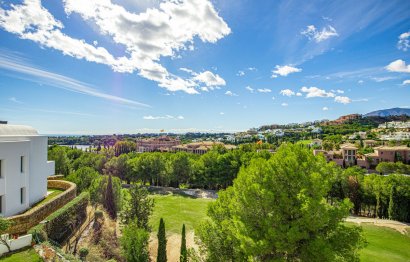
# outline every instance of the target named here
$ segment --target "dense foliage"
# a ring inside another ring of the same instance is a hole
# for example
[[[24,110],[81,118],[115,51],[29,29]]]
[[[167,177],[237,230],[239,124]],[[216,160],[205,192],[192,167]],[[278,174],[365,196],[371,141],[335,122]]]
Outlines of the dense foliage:
[[[149,232],[141,228],[134,222],[131,222],[123,228],[121,240],[121,245],[123,249],[123,254],[126,261],[131,262],[148,262],[149,260],[148,244],[149,238]]]
[[[211,219],[204,222],[197,232],[202,240],[202,244],[206,248],[209,261],[277,261],[281,260],[298,261],[353,261],[358,260],[358,249],[361,245],[362,239],[360,228],[356,227],[347,227],[341,222],[348,214],[351,204],[347,199],[330,204],[326,199],[331,186],[330,178],[339,170],[332,164],[327,164],[323,158],[314,157],[310,151],[300,146],[294,145],[283,145],[270,160],[254,159],[248,167],[242,168],[232,187],[219,193],[219,198],[209,206],[208,214]]]
[[[154,200],[151,198],[149,196],[148,190],[144,187],[140,185],[132,184],[128,190],[123,193],[127,196],[124,197],[121,219],[122,217],[122,223],[126,225],[131,222],[135,221],[138,227],[149,231],[149,219],[153,211],[154,204]]]

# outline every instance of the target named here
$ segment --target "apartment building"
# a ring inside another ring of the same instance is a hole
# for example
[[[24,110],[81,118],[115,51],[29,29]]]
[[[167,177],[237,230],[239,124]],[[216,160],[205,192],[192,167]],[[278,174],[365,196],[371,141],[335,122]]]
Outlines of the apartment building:
[[[0,125],[0,215],[6,217],[18,214],[26,210],[31,206],[44,198],[47,194],[47,176],[54,175],[55,165],[53,161],[47,161],[47,137],[39,135],[36,130],[29,126],[11,125],[4,122]]]
[[[138,140],[136,143],[137,145],[137,152],[141,152],[140,153],[144,152],[165,151],[170,151],[173,146],[176,146],[181,144],[180,140],[177,138],[175,138],[167,136],[159,136],[161,137],[157,137],[151,138]]]

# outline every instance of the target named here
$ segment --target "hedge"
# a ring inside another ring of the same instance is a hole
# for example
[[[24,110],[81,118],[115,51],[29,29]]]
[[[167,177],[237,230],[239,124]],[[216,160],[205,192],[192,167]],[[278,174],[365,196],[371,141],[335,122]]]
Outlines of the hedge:
[[[44,220],[49,222],[39,224],[31,228],[28,232],[29,234],[33,234],[34,239],[39,242],[45,241],[49,239],[58,243],[58,244],[62,244],[71,235],[72,231],[84,222],[87,216],[86,210],[89,200],[89,192],[83,192],[78,196],[64,206],[53,213]]]

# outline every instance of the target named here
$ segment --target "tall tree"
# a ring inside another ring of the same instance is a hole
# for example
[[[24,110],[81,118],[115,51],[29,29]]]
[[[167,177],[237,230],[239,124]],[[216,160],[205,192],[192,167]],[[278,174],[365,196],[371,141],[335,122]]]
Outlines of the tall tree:
[[[332,205],[325,200],[330,188],[329,177],[333,174],[334,164],[327,164],[323,157],[315,157],[309,149],[297,145],[283,144],[270,160],[254,159],[247,168],[242,168],[232,187],[219,192],[217,200],[210,204],[208,212],[210,219],[202,223],[197,233],[201,239],[210,261],[280,261],[284,260],[293,261],[352,261],[358,259],[358,251],[363,241],[360,227],[351,227],[343,224],[343,219],[347,216],[352,205],[348,199],[337,201]]]
[[[149,197],[149,192],[145,187],[140,185],[132,184],[128,190],[129,194],[129,198],[124,201],[124,205],[123,210],[121,214],[123,224],[126,224],[132,221],[136,220],[137,226],[146,230],[150,231],[149,224],[149,218],[153,211],[154,204],[154,200]]]
[[[149,260],[148,244],[149,238],[149,233],[144,229],[138,227],[137,223],[131,222],[124,227],[120,241],[126,261],[131,262],[148,262]]]
[[[117,209],[114,194],[113,190],[111,174],[108,178],[108,182],[107,184],[104,202],[104,207],[108,213],[111,218],[114,219],[117,217]]]
[[[186,235],[185,224],[183,224],[182,231],[181,243],[180,254],[180,262],[186,262],[188,261],[187,252],[186,239]]]
[[[158,238],[158,245],[157,258],[157,262],[166,262],[167,260],[167,255],[166,246],[167,242],[166,238],[165,225],[162,217],[160,220],[158,232],[157,236]]]

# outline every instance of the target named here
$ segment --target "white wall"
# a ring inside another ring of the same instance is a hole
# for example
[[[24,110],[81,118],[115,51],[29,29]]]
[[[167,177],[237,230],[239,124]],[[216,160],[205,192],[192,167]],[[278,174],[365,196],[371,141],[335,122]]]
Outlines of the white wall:
[[[0,136],[0,160],[2,160],[2,178],[0,178],[0,193],[3,197],[2,207],[3,211],[1,215],[6,217],[18,214],[24,211],[37,202],[43,199],[47,193],[47,177],[54,174],[54,162],[47,160],[47,137],[41,136]],[[21,205],[20,188],[25,187],[25,196],[24,203]],[[20,157],[24,155],[24,172],[20,173]]]
[[[30,246],[32,241],[32,235],[30,234],[19,237],[18,239],[11,239],[7,240],[8,243],[11,249],[11,251],[18,250],[25,247]],[[0,243],[0,256],[8,252],[8,247],[3,244]],[[8,238],[8,236],[7,235],[3,235],[0,237],[4,238]]]

